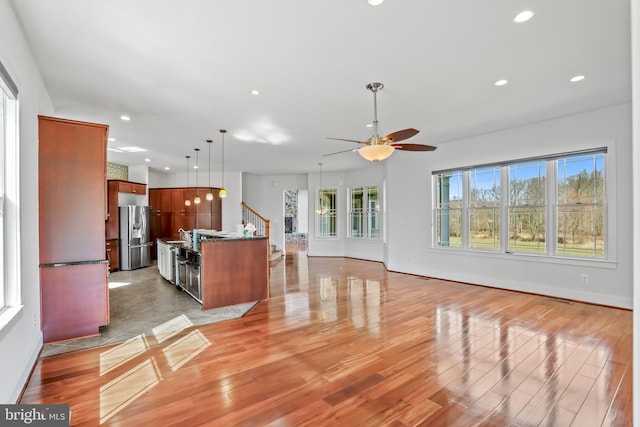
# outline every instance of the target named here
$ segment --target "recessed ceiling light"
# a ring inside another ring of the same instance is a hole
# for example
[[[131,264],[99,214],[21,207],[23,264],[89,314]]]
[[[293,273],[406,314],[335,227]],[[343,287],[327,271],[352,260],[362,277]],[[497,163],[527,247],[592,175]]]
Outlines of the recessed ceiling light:
[[[151,162],[151,159],[147,158],[145,158],[144,161],[147,162]]]
[[[125,121],[129,121],[130,119],[130,117],[126,115],[122,115],[121,117],[120,115],[121,120]]]
[[[384,0],[368,0],[368,2],[371,6],[372,5],[376,6],[382,4]]]
[[[113,142],[117,141],[115,140],[117,139],[109,137],[108,140],[108,141]]]
[[[164,167],[164,170],[170,170],[170,167],[166,166],[168,167]]]
[[[251,90],[250,93],[252,95],[260,95],[260,91],[255,89],[253,90]]]
[[[367,126],[365,127],[369,128],[373,127],[373,124],[371,123],[369,123],[365,125]]]
[[[196,165],[193,166],[194,169],[198,169],[198,166]]]
[[[577,82],[581,81],[586,77],[583,75],[576,75],[569,80],[572,82]]]
[[[517,23],[521,23],[525,22],[529,20],[534,16],[534,12],[530,11],[531,10],[528,10],[521,12],[514,18],[514,22]]]
[[[494,83],[495,86],[503,86],[507,84],[509,80],[501,79]]]
[[[129,152],[141,152],[146,151],[148,150],[138,147],[132,146],[130,147],[120,147],[120,151],[121,150]]]

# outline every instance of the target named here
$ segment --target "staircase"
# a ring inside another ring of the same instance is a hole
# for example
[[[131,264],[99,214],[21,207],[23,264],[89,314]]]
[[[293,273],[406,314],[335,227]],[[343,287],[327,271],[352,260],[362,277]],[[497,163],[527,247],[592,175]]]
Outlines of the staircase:
[[[242,223],[244,224],[253,223],[256,227],[255,236],[264,236],[270,239],[270,221],[259,214],[244,202],[242,202]],[[269,239],[270,247],[270,261],[273,262],[280,260],[282,258],[283,254],[282,250],[278,249],[276,245],[271,243]]]

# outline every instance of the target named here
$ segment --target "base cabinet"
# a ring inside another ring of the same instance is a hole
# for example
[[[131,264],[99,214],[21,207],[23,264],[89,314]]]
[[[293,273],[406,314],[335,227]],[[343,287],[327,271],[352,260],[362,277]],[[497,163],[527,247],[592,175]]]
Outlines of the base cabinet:
[[[49,267],[40,269],[41,287],[41,313],[43,338],[45,343],[98,334],[100,326],[109,324],[109,309],[108,286],[106,278],[107,272],[107,263]]]
[[[105,244],[107,257],[109,264],[109,271],[113,272],[119,270],[119,239],[108,239]]]

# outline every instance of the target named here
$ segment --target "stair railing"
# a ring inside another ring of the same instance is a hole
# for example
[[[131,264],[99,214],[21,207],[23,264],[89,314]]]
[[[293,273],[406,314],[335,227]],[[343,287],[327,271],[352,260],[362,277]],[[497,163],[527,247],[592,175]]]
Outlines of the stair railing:
[[[263,217],[254,210],[248,206],[245,202],[242,202],[242,218],[243,224],[251,223],[256,226],[256,230],[255,235],[269,237],[270,235],[270,220]]]

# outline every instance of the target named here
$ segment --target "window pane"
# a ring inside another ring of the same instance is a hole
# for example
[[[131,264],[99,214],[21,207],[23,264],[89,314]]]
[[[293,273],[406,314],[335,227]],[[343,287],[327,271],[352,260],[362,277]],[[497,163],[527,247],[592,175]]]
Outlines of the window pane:
[[[363,231],[364,229],[363,206],[364,206],[364,188],[355,188],[351,190],[351,211],[350,222],[351,226],[350,231],[350,237],[364,237]]]
[[[469,216],[470,220],[469,229],[469,247],[475,249],[500,250],[500,244],[500,167],[491,167],[489,168],[470,170],[469,175]]]
[[[605,216],[604,207],[605,196],[604,191],[604,155],[600,154],[558,159],[558,175],[557,240],[558,244],[557,251],[558,255],[604,257],[604,220]]]
[[[336,198],[337,190],[335,189],[321,189],[319,192],[319,208],[317,212],[318,214],[318,237],[335,237],[337,234],[336,209],[337,197]]]
[[[515,252],[546,253],[545,233],[546,217],[546,189],[545,185],[546,173],[546,161],[541,161],[514,164],[509,167],[509,179],[510,183],[509,194],[510,198],[509,205],[509,250]]]
[[[379,191],[378,186],[367,187],[368,209],[368,217],[367,219],[368,223],[369,237],[374,238],[380,238],[380,225],[379,218],[380,210],[379,195]]]
[[[463,175],[462,171],[456,171],[447,173],[438,174],[437,179],[437,198],[436,221],[436,244],[439,246],[456,247],[462,247],[462,218],[463,196]]]

